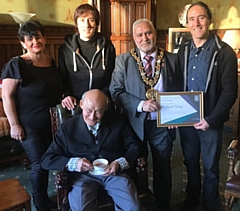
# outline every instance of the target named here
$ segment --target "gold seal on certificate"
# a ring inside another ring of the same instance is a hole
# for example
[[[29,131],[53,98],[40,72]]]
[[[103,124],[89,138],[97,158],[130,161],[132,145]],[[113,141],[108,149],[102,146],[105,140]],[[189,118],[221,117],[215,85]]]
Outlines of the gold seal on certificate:
[[[146,93],[146,97],[148,100],[152,100],[156,101],[157,97],[157,95],[158,91],[152,88],[151,88],[149,89],[148,89]]]

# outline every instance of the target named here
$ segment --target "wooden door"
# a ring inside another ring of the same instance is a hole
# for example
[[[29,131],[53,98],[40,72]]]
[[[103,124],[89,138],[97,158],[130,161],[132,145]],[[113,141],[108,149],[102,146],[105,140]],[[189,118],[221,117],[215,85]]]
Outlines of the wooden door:
[[[153,16],[151,13],[151,4],[154,4],[155,1],[147,0],[101,0],[99,6],[102,21],[101,22],[101,29],[102,33],[112,41],[115,46],[117,55],[128,51],[134,46],[134,42],[132,36],[132,26],[135,20],[142,18],[146,18],[153,21],[155,24],[155,20],[152,20]]]

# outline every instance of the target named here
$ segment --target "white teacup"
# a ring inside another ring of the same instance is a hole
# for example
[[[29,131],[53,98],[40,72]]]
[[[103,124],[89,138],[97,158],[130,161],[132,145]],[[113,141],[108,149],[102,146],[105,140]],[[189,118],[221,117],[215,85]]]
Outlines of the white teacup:
[[[97,159],[93,161],[94,172],[100,173],[104,173],[105,168],[108,166],[108,160],[101,158],[99,159]]]

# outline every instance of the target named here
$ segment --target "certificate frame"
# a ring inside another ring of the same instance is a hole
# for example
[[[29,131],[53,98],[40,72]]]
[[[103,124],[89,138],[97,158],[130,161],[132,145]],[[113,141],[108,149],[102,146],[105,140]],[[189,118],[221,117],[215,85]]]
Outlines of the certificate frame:
[[[157,95],[157,101],[160,105],[160,109],[157,114],[157,127],[180,126],[192,126],[203,118],[204,113],[203,102],[203,92],[201,91],[195,91],[193,92],[159,92]]]

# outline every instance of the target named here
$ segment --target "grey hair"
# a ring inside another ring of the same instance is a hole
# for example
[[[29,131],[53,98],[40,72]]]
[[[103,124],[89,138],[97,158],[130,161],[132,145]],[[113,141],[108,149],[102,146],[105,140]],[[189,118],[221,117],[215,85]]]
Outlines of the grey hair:
[[[82,94],[82,96],[81,100],[85,100],[84,99],[86,95],[86,94],[89,90],[85,92]]]
[[[151,21],[147,19],[140,19],[136,20],[133,24],[133,29],[132,27],[133,31],[134,33],[134,31],[137,26],[138,25],[142,23],[148,23],[155,32],[155,28],[152,22],[153,21]]]

